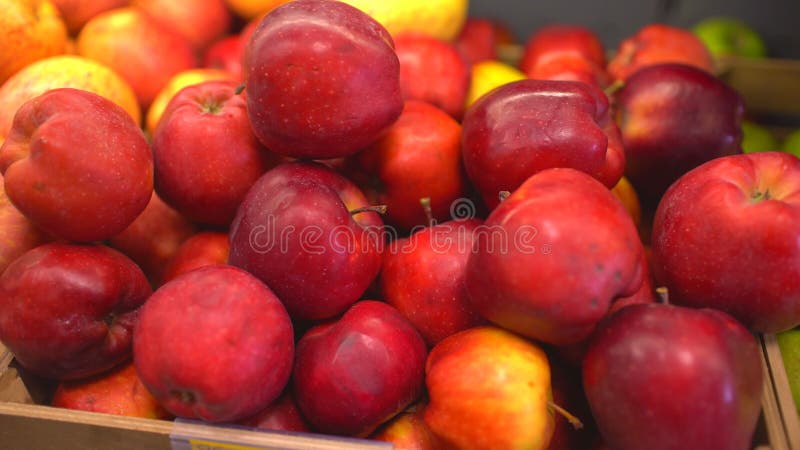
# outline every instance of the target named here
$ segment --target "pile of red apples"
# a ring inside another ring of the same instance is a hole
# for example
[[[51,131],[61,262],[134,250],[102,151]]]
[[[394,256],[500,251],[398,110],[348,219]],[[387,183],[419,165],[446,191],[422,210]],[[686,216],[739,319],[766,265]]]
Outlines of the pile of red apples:
[[[0,204],[0,339],[26,372],[58,382],[53,405],[138,415],[387,440],[403,449],[749,449],[760,412],[762,369],[754,333],[775,333],[800,324],[800,161],[778,151],[741,155],[742,98],[713,74],[713,61],[696,38],[684,30],[653,24],[623,42],[610,62],[596,34],[580,26],[553,24],[530,35],[520,67],[530,78],[498,87],[465,109],[471,63],[493,57],[501,31],[487,21],[471,20],[456,43],[419,35],[391,35],[365,13],[333,0],[296,0],[265,15],[246,42],[243,86],[213,80],[182,89],[169,103],[153,135],[148,137],[120,107],[97,95],[74,89],[54,89],[21,106],[0,152],[5,197]],[[642,201],[642,219],[639,223],[611,191],[625,175]]]

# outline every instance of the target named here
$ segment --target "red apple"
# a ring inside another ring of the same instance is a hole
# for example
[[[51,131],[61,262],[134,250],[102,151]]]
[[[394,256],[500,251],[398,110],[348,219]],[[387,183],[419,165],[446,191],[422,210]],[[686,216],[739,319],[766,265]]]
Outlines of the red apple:
[[[172,99],[163,114],[153,137],[152,145],[155,170],[155,189],[163,200],[192,221],[226,228],[233,219],[240,204],[251,185],[272,165],[268,154],[258,141],[253,133],[248,119],[245,99],[236,93],[236,83],[228,81],[208,81],[181,89]]]
[[[139,308],[149,297],[151,290],[144,275],[136,265],[122,254],[104,246],[51,243],[32,249],[13,262],[0,277],[0,340],[13,352],[18,364],[36,374],[49,378],[65,380],[87,377],[109,369],[130,357],[132,333],[138,316]]]
[[[587,61],[599,68],[603,68],[606,64],[605,49],[603,43],[594,31],[584,26],[572,24],[554,23],[538,29],[529,37],[525,45],[523,56],[520,65],[521,70],[527,73],[537,66],[547,64],[549,60],[570,56],[579,58]]]
[[[754,430],[761,410],[762,366],[758,347],[752,334],[730,316],[717,310],[687,308],[669,305],[650,304],[627,306],[602,324],[594,335],[583,363],[583,382],[592,413],[603,436],[610,448],[621,450],[703,449],[738,450],[751,449]]]
[[[366,300],[357,303],[347,310],[338,320],[315,327],[306,332],[297,344],[297,353],[293,375],[293,387],[296,400],[303,414],[316,429],[324,433],[364,437],[370,434],[381,424],[389,420],[419,398],[423,392],[425,358],[427,354],[425,343],[419,333],[396,309],[382,302]]]
[[[161,281],[165,283],[182,274],[201,267],[218,264],[226,264],[229,252],[228,234],[222,232],[208,231],[203,231],[195,234],[182,243],[170,258],[165,268]]]
[[[800,234],[800,160],[788,153],[768,152],[722,157],[704,164],[684,175],[667,191],[657,209],[653,229],[654,268],[657,280],[668,288],[670,302],[686,306],[715,308],[731,314],[753,331],[775,333],[800,325],[800,279],[797,268],[800,263],[800,249],[797,245]]]
[[[203,61],[203,66],[207,68],[223,70],[230,74],[232,78],[237,81],[243,80],[242,55],[244,44],[240,35],[236,34],[221,39],[214,43],[205,51]]]
[[[445,338],[430,351],[425,368],[429,402],[423,416],[425,423],[444,444],[441,448],[466,450],[515,449],[546,450],[553,432],[554,421],[551,406],[551,376],[547,355],[537,345],[515,334],[496,327],[485,326],[468,329]]]
[[[385,222],[402,230],[408,230],[416,226],[423,226],[429,223],[425,211],[420,205],[420,198],[429,198],[433,218],[437,220],[448,220],[451,216],[451,205],[465,196],[468,182],[462,168],[460,143],[461,127],[456,120],[437,107],[421,101],[408,100],[399,118],[386,134],[375,143],[352,157],[346,166],[345,173],[360,186],[372,203],[387,205]]]
[[[549,344],[566,345],[582,341],[592,332],[597,322],[606,315],[614,299],[632,294],[642,285],[641,261],[642,247],[635,225],[623,206],[606,187],[586,174],[573,169],[550,169],[532,176],[493,211],[483,224],[486,232],[478,234],[467,264],[465,279],[468,294],[473,304],[483,316],[502,327]]]
[[[294,320],[317,320],[330,318],[340,314],[360,298],[378,274],[381,264],[380,250],[384,239],[382,219],[375,211],[356,212],[369,205],[362,192],[350,181],[324,165],[307,162],[294,162],[280,165],[264,174],[248,192],[230,229],[230,248],[229,263],[247,270],[266,283],[283,302]]]
[[[187,40],[195,50],[202,51],[227,31],[231,23],[231,13],[227,8],[224,0],[192,0],[191,4],[183,0],[132,0],[130,4],[143,10],[151,17],[163,26],[172,30]]]
[[[515,40],[514,36],[505,24],[495,19],[491,19],[479,17],[468,17],[455,41],[455,45],[465,56],[469,64],[474,64],[482,61],[499,59],[500,47],[513,44]]]
[[[572,55],[568,53],[545,59],[543,62],[531,66],[526,69],[525,73],[528,78],[550,80],[577,81],[590,84],[600,89],[605,89],[610,83],[610,78],[602,66],[598,66],[584,57]]]
[[[0,148],[0,172],[4,174],[5,191],[12,203],[32,222],[45,231],[59,238],[76,241],[96,241],[105,239],[123,230],[144,210],[153,190],[153,163],[151,151],[142,131],[122,108],[101,96],[79,89],[64,88],[51,90],[27,102],[18,110],[10,133]]]
[[[196,232],[196,227],[183,216],[167,205],[153,192],[150,201],[144,211],[124,230],[108,239],[108,244],[130,258],[140,266],[152,284],[160,285],[167,264],[178,249],[181,244]]]
[[[616,117],[622,136],[626,158],[625,174],[630,180],[646,207],[653,208],[666,189],[685,172],[707,161],[722,156],[741,153],[741,124],[744,108],[741,95],[713,75],[693,67],[679,64],[664,64],[644,68],[628,78],[624,86],[616,95]]]
[[[465,285],[465,270],[468,258],[472,250],[476,233],[482,232],[481,221],[474,219],[450,221],[415,231],[411,236],[394,241],[384,254],[383,267],[380,278],[381,291],[386,302],[395,307],[419,330],[430,347],[452,334],[485,323],[485,319],[475,310],[468,298]]]
[[[609,113],[607,98],[602,91],[583,83],[564,81],[536,80],[523,80],[504,85],[479,99],[467,112],[463,120],[462,147],[466,171],[490,209],[499,203],[498,194],[502,191],[513,191],[532,175],[546,169],[558,167],[574,168],[593,176],[610,188],[616,184],[624,169],[624,152],[617,138],[615,127]]]
[[[109,371],[86,379],[62,382],[58,385],[53,396],[51,404],[55,407],[133,417],[137,417],[153,419],[167,419],[171,416],[157,401],[142,383],[132,362],[126,362]]]
[[[157,290],[142,309],[134,333],[133,356],[141,380],[159,402],[169,411],[177,416],[216,422],[236,421],[252,415],[263,409],[279,396],[288,382],[294,356],[293,326],[284,307],[270,289],[249,274],[234,267],[219,265],[201,268],[174,279]]]
[[[460,119],[464,112],[467,94],[471,78],[471,69],[469,63],[455,45],[426,34],[416,33],[402,33],[393,37],[396,51],[400,64],[400,84],[404,100],[421,100],[437,106],[456,119]]]
[[[296,0],[278,7],[265,16],[247,44],[245,67],[248,110],[255,134],[268,149],[283,155],[302,158],[325,159],[352,154],[373,142],[397,119],[403,108],[399,79],[399,64],[391,36],[378,22],[356,8],[341,2],[322,0]]]
[[[0,174],[0,274],[17,258],[29,250],[46,242],[48,237],[15,208],[8,198],[3,187],[3,178]]]
[[[79,55],[96,61],[110,68],[129,83],[142,107],[146,109],[157,95],[166,85],[172,76],[195,66],[196,62],[192,47],[186,39],[174,31],[173,27],[165,27],[142,10],[131,6],[109,10],[92,18],[82,29],[76,40],[76,48]]]
[[[266,430],[281,431],[304,432],[311,432],[312,430],[310,426],[301,414],[293,395],[290,389],[286,389],[284,393],[268,406],[253,416],[244,419],[237,422],[239,425]]]
[[[623,40],[607,66],[607,70],[614,80],[623,81],[640,69],[651,65],[667,63],[679,63],[693,66],[709,73],[713,72],[713,58],[701,40],[689,30],[663,24],[654,23],[644,26],[633,35]]]
[[[93,17],[103,12],[113,9],[122,7],[128,4],[130,0],[95,0],[91,1],[79,0],[50,0],[58,9],[68,29],[71,34],[77,34],[84,25]]]

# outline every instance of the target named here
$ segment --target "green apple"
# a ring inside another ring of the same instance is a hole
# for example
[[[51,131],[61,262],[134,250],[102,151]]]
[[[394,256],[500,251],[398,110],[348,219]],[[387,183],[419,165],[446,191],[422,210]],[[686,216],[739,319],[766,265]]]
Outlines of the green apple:
[[[788,135],[784,141],[781,149],[786,152],[794,155],[800,157],[800,129],[797,129]]]
[[[774,151],[780,148],[778,140],[769,129],[762,125],[751,121],[746,120],[741,123],[742,133],[742,149],[745,153],[749,153],[770,151]]]
[[[795,405],[800,414],[800,327],[792,329],[776,334],[779,347]]]
[[[759,33],[740,19],[724,16],[706,18],[695,25],[691,30],[701,39],[713,56],[738,56],[754,58],[766,57],[767,52],[766,45]]]

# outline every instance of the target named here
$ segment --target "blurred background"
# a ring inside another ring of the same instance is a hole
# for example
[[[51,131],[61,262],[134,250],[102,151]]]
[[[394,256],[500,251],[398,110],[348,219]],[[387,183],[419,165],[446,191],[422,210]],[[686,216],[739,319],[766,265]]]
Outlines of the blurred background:
[[[612,49],[624,38],[634,33],[644,24],[658,22],[685,27],[690,27],[704,18],[721,15],[739,17],[761,34],[766,43],[771,57],[784,58],[800,58],[800,0],[704,0],[700,1],[676,0],[614,0],[610,1],[582,0],[532,1],[516,0],[470,0],[470,15],[500,19],[510,27],[518,40],[524,41],[537,27],[554,22],[576,23],[590,27],[602,38],[607,48]]]

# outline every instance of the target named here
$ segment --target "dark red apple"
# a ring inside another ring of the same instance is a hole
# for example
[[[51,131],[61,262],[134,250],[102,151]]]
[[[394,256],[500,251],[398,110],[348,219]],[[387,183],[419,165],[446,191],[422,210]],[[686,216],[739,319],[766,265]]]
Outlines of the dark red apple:
[[[731,314],[753,331],[775,333],[800,326],[800,248],[797,244],[800,240],[800,160],[788,153],[768,152],[722,157],[706,163],[685,174],[667,191],[657,209],[653,227],[653,243],[654,271],[660,284],[667,287],[670,302],[686,306],[715,308]]]
[[[202,231],[192,236],[182,243],[169,260],[165,267],[161,282],[165,283],[182,274],[201,267],[218,264],[225,264],[228,258],[229,250],[228,234],[222,232],[208,231]]]
[[[183,216],[163,202],[154,191],[146,208],[129,226],[120,233],[108,239],[108,244],[112,247],[126,255],[139,265],[154,286],[160,284],[167,264],[183,242],[196,232],[196,227]]]
[[[109,369],[130,357],[133,328],[137,320],[140,306],[150,297],[151,289],[144,275],[136,265],[122,254],[105,246],[56,243],[48,243],[30,250],[13,262],[0,277],[0,340],[13,352],[18,363],[23,367],[43,377],[64,380],[78,379],[94,375]]]
[[[676,63],[690,65],[709,73],[713,73],[714,65],[713,58],[703,42],[689,30],[660,23],[652,23],[646,25],[620,43],[612,59],[608,62],[607,69],[614,80],[623,81],[639,70],[651,65],[670,63]]]
[[[484,223],[484,232],[476,233],[475,244],[467,263],[465,279],[468,294],[473,304],[483,316],[500,326],[540,341],[556,345],[574,344],[587,338],[599,320],[606,315],[614,299],[632,294],[642,285],[641,259],[642,247],[635,225],[624,207],[607,188],[591,177],[574,169],[558,168],[544,171],[532,176],[493,211]]]
[[[419,330],[430,347],[446,337],[459,331],[486,323],[470,302],[465,287],[465,268],[472,249],[475,234],[481,231],[481,221],[476,219],[454,220],[424,228],[415,232],[411,236],[393,241],[384,254],[383,267],[380,278],[381,291],[386,302],[395,307]]]
[[[741,153],[741,124],[744,108],[741,96],[733,89],[711,74],[691,66],[676,64],[665,64],[643,68],[628,78],[624,86],[616,95],[616,120],[621,131],[626,157],[625,175],[630,179],[645,206],[653,208],[666,189],[685,172],[707,161],[722,156]]]
[[[613,187],[622,175],[625,163],[624,152],[617,137],[607,98],[603,92],[587,84],[569,81],[523,80],[504,85],[484,96],[469,108],[463,120],[462,149],[466,171],[490,209],[499,203],[498,194],[502,191],[513,191],[532,175],[546,169],[558,167],[574,168],[593,176],[609,187]]]
[[[427,355],[426,345],[418,331],[397,310],[385,303],[365,300],[355,304],[336,321],[317,326],[309,330],[298,342],[293,378],[293,387],[296,400],[303,414],[316,429],[324,433],[365,437],[380,425],[399,413],[421,396],[423,391],[425,362]]]
[[[266,430],[281,431],[304,432],[312,432],[311,427],[303,417],[292,394],[291,389],[286,389],[282,395],[268,406],[253,416],[244,419],[237,422],[239,425]]]
[[[380,24],[358,9],[342,2],[323,0],[297,0],[277,7],[264,17],[247,43],[245,69],[248,112],[255,134],[266,147],[279,154],[300,158],[327,159],[354,153],[376,140],[399,116],[403,107],[399,79],[399,64],[391,36]]]
[[[252,132],[243,96],[237,95],[235,83],[228,81],[209,81],[183,88],[170,101],[154,134],[152,145],[155,168],[155,189],[164,201],[191,220],[214,226],[227,227],[232,220],[238,207],[251,185],[269,168],[275,164]]]
[[[373,204],[387,204],[385,222],[403,231],[428,224],[426,213],[420,204],[420,198],[429,198],[433,218],[442,221],[451,219],[451,206],[466,194],[468,181],[463,170],[460,144],[461,128],[458,122],[439,108],[421,101],[408,100],[397,122],[377,142],[350,158],[344,170],[347,176],[358,185]]]
[[[284,307],[268,287],[241,269],[222,265],[201,268],[178,277],[158,289],[142,309],[134,333],[133,357],[141,380],[159,402],[169,411],[177,416],[216,422],[231,422],[251,416],[263,409],[278,397],[288,383],[294,356],[293,326]]]
[[[465,107],[467,94],[471,78],[471,70],[470,65],[463,55],[452,43],[422,33],[402,33],[393,37],[396,51],[400,64],[400,84],[404,100],[421,100],[436,106],[458,120],[462,117]]]
[[[24,215],[43,230],[59,238],[83,242],[103,240],[123,230],[145,209],[153,190],[153,162],[150,148],[141,129],[121,107],[99,95],[78,89],[62,88],[49,91],[25,103],[16,113],[11,131],[0,148],[0,171],[4,176],[5,189],[9,199]]]
[[[515,38],[507,25],[496,19],[492,18],[474,17],[467,17],[467,18],[458,36],[456,37],[455,44],[460,51],[464,54],[470,64],[474,64],[482,61],[500,59],[501,47],[514,44]]]
[[[752,334],[729,315],[717,310],[688,308],[670,305],[650,304],[628,306],[603,323],[594,335],[583,363],[583,382],[591,410],[600,431],[609,447],[619,450],[700,450],[743,450],[752,448],[752,438],[761,409],[762,365],[758,347]]]
[[[381,267],[380,251],[384,241],[383,224],[379,215],[372,211],[356,212],[369,205],[363,194],[351,181],[324,165],[310,162],[297,162],[280,165],[264,174],[248,192],[231,226],[229,264],[243,268],[265,282],[283,302],[294,320],[316,320],[330,318],[340,314],[360,298],[376,277]]]

